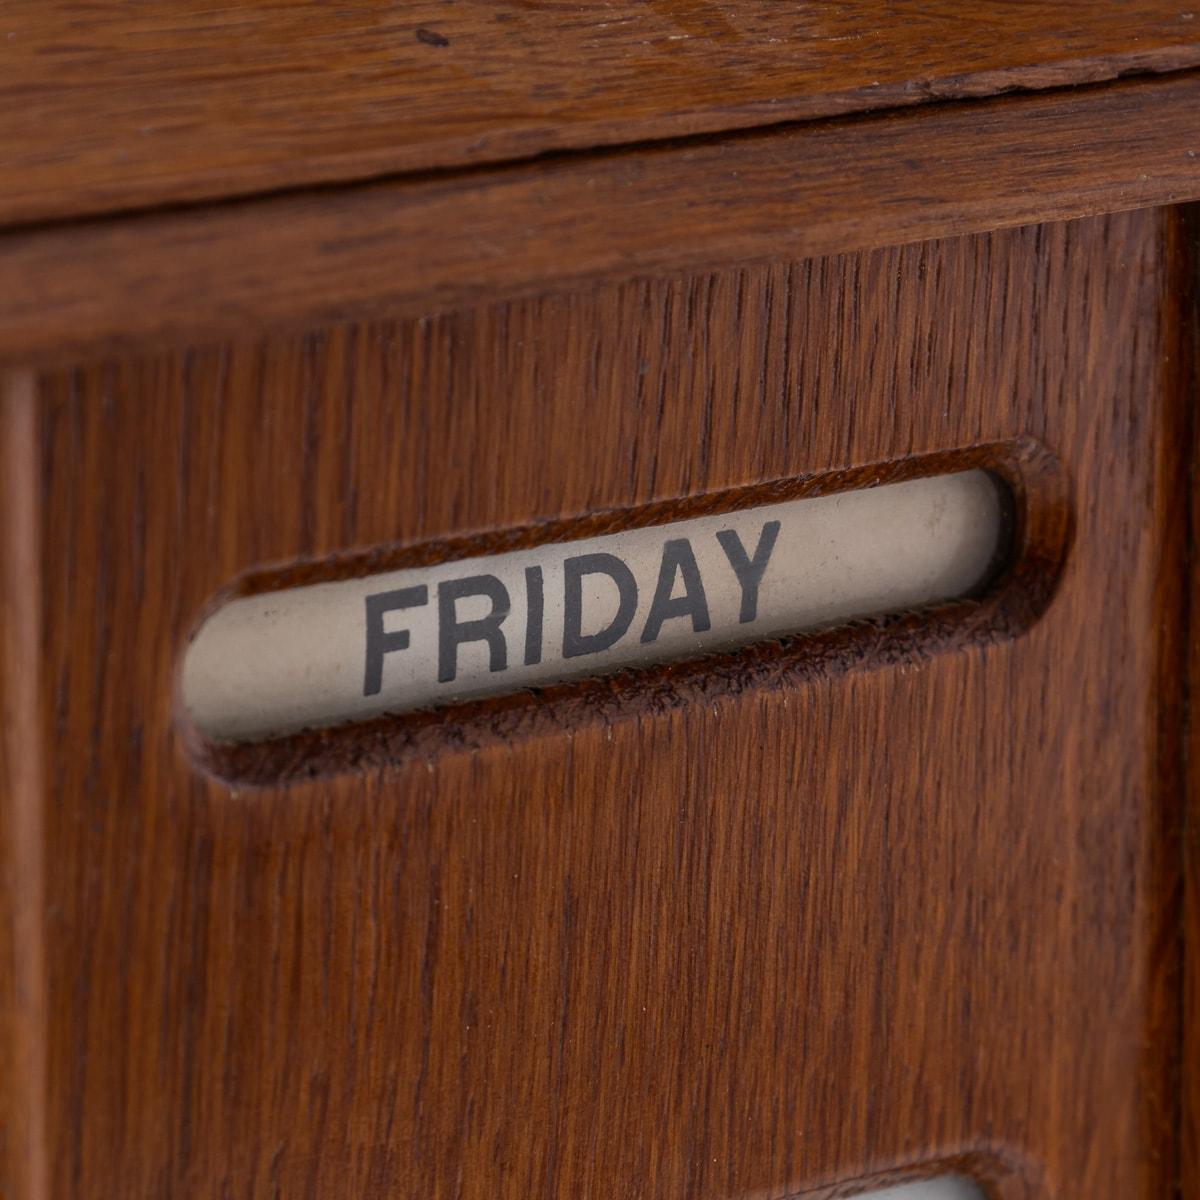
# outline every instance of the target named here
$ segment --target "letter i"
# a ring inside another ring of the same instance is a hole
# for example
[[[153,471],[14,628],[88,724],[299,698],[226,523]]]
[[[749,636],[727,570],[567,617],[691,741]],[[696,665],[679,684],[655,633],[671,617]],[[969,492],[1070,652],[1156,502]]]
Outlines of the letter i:
[[[525,665],[535,665],[541,662],[542,654],[544,605],[543,572],[541,566],[533,566],[525,568],[525,575],[527,594],[527,623],[524,661]]]

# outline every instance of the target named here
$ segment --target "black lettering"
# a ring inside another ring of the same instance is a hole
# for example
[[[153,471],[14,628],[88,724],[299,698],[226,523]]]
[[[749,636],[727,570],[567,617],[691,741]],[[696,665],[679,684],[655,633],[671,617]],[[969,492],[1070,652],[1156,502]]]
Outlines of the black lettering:
[[[638,593],[637,584],[632,572],[622,560],[609,553],[596,553],[571,557],[564,560],[564,609],[563,658],[570,658],[599,652],[611,647],[627,632],[636,612]],[[593,634],[582,634],[582,581],[585,575],[605,574],[615,583],[618,593],[618,610],[607,627]]]
[[[530,566],[525,569],[525,574],[527,597],[527,622],[524,661],[525,665],[534,665],[540,663],[542,658],[544,603],[543,572],[541,566]]]
[[[428,603],[428,588],[421,585],[366,596],[366,650],[363,695],[368,696],[381,692],[384,656],[390,652],[406,649],[410,643],[410,635],[407,629],[386,632],[384,628],[384,615],[391,611],[423,606]]]
[[[710,629],[710,621],[705,592],[697,564],[688,539],[670,539],[664,544],[656,590],[641,638],[642,644],[656,641],[666,620],[682,617],[691,617],[694,632],[702,632]],[[672,598],[677,574],[683,578],[684,595]]]
[[[505,637],[500,627],[510,610],[510,595],[499,579],[489,573],[443,582],[438,587],[439,637],[438,682],[451,682],[456,678],[458,646],[477,641],[486,641],[489,649],[489,668],[491,672],[503,671],[507,665],[507,649]],[[456,613],[456,601],[472,596],[484,596],[491,601],[491,612],[485,617],[459,622]]]
[[[739,536],[734,530],[721,530],[716,535],[737,578],[742,591],[739,620],[740,624],[756,620],[759,588],[774,548],[780,528],[780,522],[776,520],[764,523],[753,557],[748,558]]]

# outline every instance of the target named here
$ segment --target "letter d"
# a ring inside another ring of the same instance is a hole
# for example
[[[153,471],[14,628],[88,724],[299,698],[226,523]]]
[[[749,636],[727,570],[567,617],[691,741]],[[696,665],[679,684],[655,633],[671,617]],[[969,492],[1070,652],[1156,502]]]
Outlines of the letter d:
[[[610,648],[627,632],[637,611],[638,592],[635,578],[629,567],[620,559],[609,553],[596,553],[571,557],[564,560],[564,604],[563,657],[568,658],[597,653]],[[582,581],[585,575],[604,574],[616,584],[619,600],[617,612],[607,627],[595,633],[582,634]]]

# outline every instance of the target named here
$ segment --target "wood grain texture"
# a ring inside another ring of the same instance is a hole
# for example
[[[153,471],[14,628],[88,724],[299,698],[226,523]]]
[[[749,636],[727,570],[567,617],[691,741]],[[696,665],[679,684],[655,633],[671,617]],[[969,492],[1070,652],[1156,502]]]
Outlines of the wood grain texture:
[[[753,0],[735,6],[656,0],[589,5],[468,0],[433,6],[406,0],[311,4],[288,0],[222,5],[203,0],[97,5],[71,0],[6,0],[0,32],[0,223],[21,222],[371,177],[821,116],[1023,88],[1044,88],[1200,65],[1200,25],[1183,6],[1156,0],[1092,2],[922,0],[898,10],[882,0],[822,1],[790,5]]]
[[[302,327],[307,323],[400,314],[416,316],[459,305],[636,274],[842,252],[1059,217],[1072,217],[1200,198],[1200,74],[1074,92],[940,107],[652,150],[583,157],[446,178],[342,190],[126,220],[92,222],[0,238],[0,358],[16,362],[84,354],[164,340],[187,344],[256,329]]]
[[[1200,1200],[1200,705],[1192,698],[1189,707],[1188,771],[1182,785],[1186,793],[1184,905],[1183,935],[1185,943],[1182,1046],[1180,1057],[1181,1107],[1181,1200]],[[1182,385],[1192,420],[1189,437],[1194,463],[1200,460],[1200,425],[1195,421],[1196,404],[1200,389],[1200,213],[1193,207],[1187,211],[1181,230],[1193,266],[1181,289],[1185,336],[1179,362]],[[1189,571],[1191,594],[1186,633],[1186,667],[1189,673],[1189,697],[1200,695],[1200,577],[1196,555],[1196,532],[1200,527],[1200,491],[1193,473],[1189,511]]]
[[[35,460],[41,572],[22,580],[44,615],[36,753],[43,766],[49,1196],[395,1197],[772,1197],[823,1195],[844,1182],[951,1162],[989,1178],[999,1199],[1162,1197],[1175,1178],[1174,1095],[1179,816],[1167,767],[1179,761],[1181,526],[1169,508],[1187,484],[1179,362],[1180,235],[1172,212],[1143,212],[858,254],[625,283],[418,318],[345,325],[42,374]],[[200,771],[186,751],[171,699],[178,654],[211,596],[243,572],[376,547],[392,548],[1013,438],[1034,438],[1065,465],[1077,527],[1056,599],[1024,638],[665,708],[476,747],[451,748],[309,783],[237,791]]]
[[[43,851],[44,758],[39,751],[41,699],[40,518],[37,433],[39,426],[34,378],[28,371],[0,375],[0,588],[0,1194],[23,1200],[47,1195],[46,1128],[46,1022]]]

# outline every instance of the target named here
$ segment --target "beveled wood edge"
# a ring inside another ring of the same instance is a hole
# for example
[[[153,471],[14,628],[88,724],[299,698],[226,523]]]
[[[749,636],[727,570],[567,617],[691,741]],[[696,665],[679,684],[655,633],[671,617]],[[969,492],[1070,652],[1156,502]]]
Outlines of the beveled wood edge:
[[[1167,1117],[1177,1124],[1180,1200],[1200,1200],[1200,705],[1195,698],[1200,694],[1200,576],[1196,555],[1197,533],[1200,528],[1200,488],[1197,484],[1197,464],[1200,460],[1200,425],[1196,411],[1197,386],[1200,381],[1200,207],[1181,210],[1177,234],[1181,241],[1178,320],[1181,334],[1179,352],[1172,365],[1170,385],[1182,390],[1180,442],[1185,447],[1188,469],[1176,492],[1180,502],[1177,534],[1185,567],[1183,618],[1176,636],[1162,645],[1164,679],[1182,677],[1172,714],[1183,724],[1181,752],[1167,761],[1177,772],[1165,776],[1164,791],[1182,784],[1182,803],[1171,810],[1182,828],[1180,921],[1178,935],[1182,951],[1182,978],[1178,993],[1179,1055],[1173,1067],[1178,1088],[1178,1109]]]
[[[40,1200],[49,1195],[49,1157],[46,1113],[48,1060],[43,832],[45,767],[41,731],[42,678],[39,663],[41,627],[38,407],[34,375],[27,371],[0,372],[0,927],[4,958],[0,968],[0,1061],[6,1065],[0,1089],[0,1125],[7,1125],[0,1143],[0,1194],[13,1200]]]
[[[1026,224],[1200,199],[1200,71],[1094,87],[957,103],[614,152],[564,155],[521,166],[461,172],[19,231],[0,236],[0,361],[43,365],[378,316],[395,318],[624,277],[785,258],[799,259]]]
[[[1190,1094],[1189,1047],[1196,1035],[1187,1000],[1187,978],[1196,973],[1196,931],[1188,925],[1187,896],[1195,892],[1194,865],[1188,865],[1189,712],[1194,684],[1187,667],[1194,607],[1194,448],[1197,316],[1199,205],[1182,205],[1162,213],[1164,287],[1159,318],[1166,351],[1160,363],[1164,434],[1158,446],[1155,468],[1157,565],[1155,571],[1155,608],[1159,615],[1154,633],[1154,682],[1148,698],[1156,713],[1156,771],[1154,803],[1147,808],[1145,877],[1156,881],[1157,895],[1144,894],[1139,918],[1148,930],[1141,967],[1148,982],[1143,1012],[1144,1048],[1137,1081],[1144,1153],[1142,1168],[1145,1191],[1151,1194],[1164,1176],[1178,1181],[1186,1198],[1197,1188],[1195,1134],[1186,1117]]]

